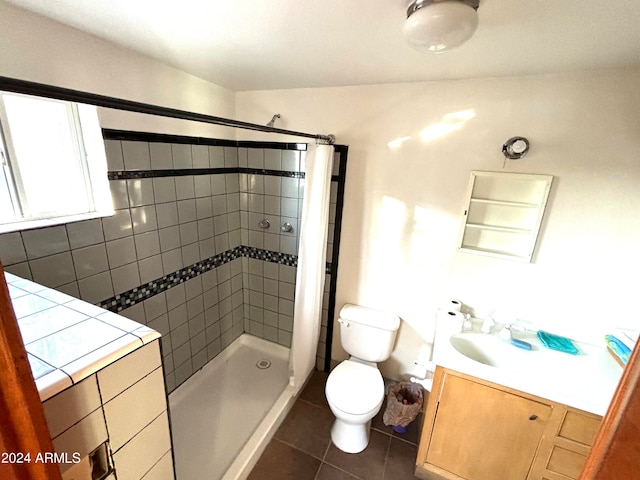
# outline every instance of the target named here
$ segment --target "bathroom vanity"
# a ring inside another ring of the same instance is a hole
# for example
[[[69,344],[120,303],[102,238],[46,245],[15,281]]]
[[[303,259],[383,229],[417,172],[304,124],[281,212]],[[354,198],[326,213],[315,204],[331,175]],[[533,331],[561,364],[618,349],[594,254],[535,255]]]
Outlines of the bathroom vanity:
[[[425,412],[422,434],[417,459],[416,475],[423,479],[490,480],[501,479],[554,480],[577,479],[603,417],[555,402],[441,367],[437,367],[429,403]]]
[[[497,335],[500,325],[490,334],[474,332],[460,333],[441,328],[436,338],[434,354],[435,368],[433,386],[423,418],[423,427],[416,463],[416,477],[430,480],[558,480],[577,479],[621,375],[622,369],[603,347],[575,342],[580,352],[578,356],[545,349],[532,332],[519,333],[518,337],[532,344],[532,351],[515,348]]]

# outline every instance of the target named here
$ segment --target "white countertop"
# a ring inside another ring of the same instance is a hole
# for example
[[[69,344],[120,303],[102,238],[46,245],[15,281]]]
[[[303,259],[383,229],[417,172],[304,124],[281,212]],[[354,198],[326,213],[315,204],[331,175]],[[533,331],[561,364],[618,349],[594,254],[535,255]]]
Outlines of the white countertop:
[[[73,297],[5,272],[10,295],[27,352],[34,378],[42,401],[47,399],[98,371],[134,350],[160,337],[159,333],[143,325]]]
[[[609,354],[603,341],[603,346],[591,345],[571,340],[580,352],[577,356],[549,349],[543,346],[534,332],[514,332],[513,337],[529,342],[533,348],[530,352],[511,345],[496,334],[503,327],[497,324],[491,331],[497,341],[504,342],[503,350],[510,356],[513,349],[513,362],[506,366],[494,367],[472,360],[455,349],[449,340],[453,332],[445,326],[440,325],[437,330],[433,359],[435,364],[453,370],[533,395],[564,404],[577,409],[604,416],[620,379],[623,369]],[[479,333],[479,321],[474,321],[474,331],[458,335],[490,335]]]

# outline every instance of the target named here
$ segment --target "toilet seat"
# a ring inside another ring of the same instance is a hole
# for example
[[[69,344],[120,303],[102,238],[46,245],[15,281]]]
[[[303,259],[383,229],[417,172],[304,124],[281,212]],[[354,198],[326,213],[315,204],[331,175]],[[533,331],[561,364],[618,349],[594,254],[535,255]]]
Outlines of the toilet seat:
[[[327,380],[325,391],[328,401],[343,412],[354,415],[360,415],[378,408],[384,396],[384,383],[381,373],[376,367],[350,360],[346,360],[339,364],[330,374]]]

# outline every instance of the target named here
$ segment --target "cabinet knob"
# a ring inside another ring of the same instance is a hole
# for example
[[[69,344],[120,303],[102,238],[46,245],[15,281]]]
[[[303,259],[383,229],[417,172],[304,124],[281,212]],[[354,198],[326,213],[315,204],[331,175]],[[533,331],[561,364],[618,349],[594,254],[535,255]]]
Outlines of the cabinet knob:
[[[533,420],[532,421],[537,419],[539,417],[535,414],[532,414],[529,418],[529,420]]]

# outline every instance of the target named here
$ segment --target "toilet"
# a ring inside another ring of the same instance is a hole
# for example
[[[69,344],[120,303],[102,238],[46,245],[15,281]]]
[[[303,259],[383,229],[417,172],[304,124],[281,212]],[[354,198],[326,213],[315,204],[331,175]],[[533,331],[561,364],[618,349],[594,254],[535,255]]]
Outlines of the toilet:
[[[369,442],[371,419],[379,412],[385,397],[385,389],[382,376],[377,367],[377,363],[388,359],[392,351],[400,321],[399,317],[386,313],[351,304],[345,304],[339,315],[341,345],[350,355],[349,359],[344,361],[334,368],[328,377],[325,388],[325,394],[331,410],[336,418],[331,430],[331,438],[336,447],[347,453],[358,453],[364,450]]]

